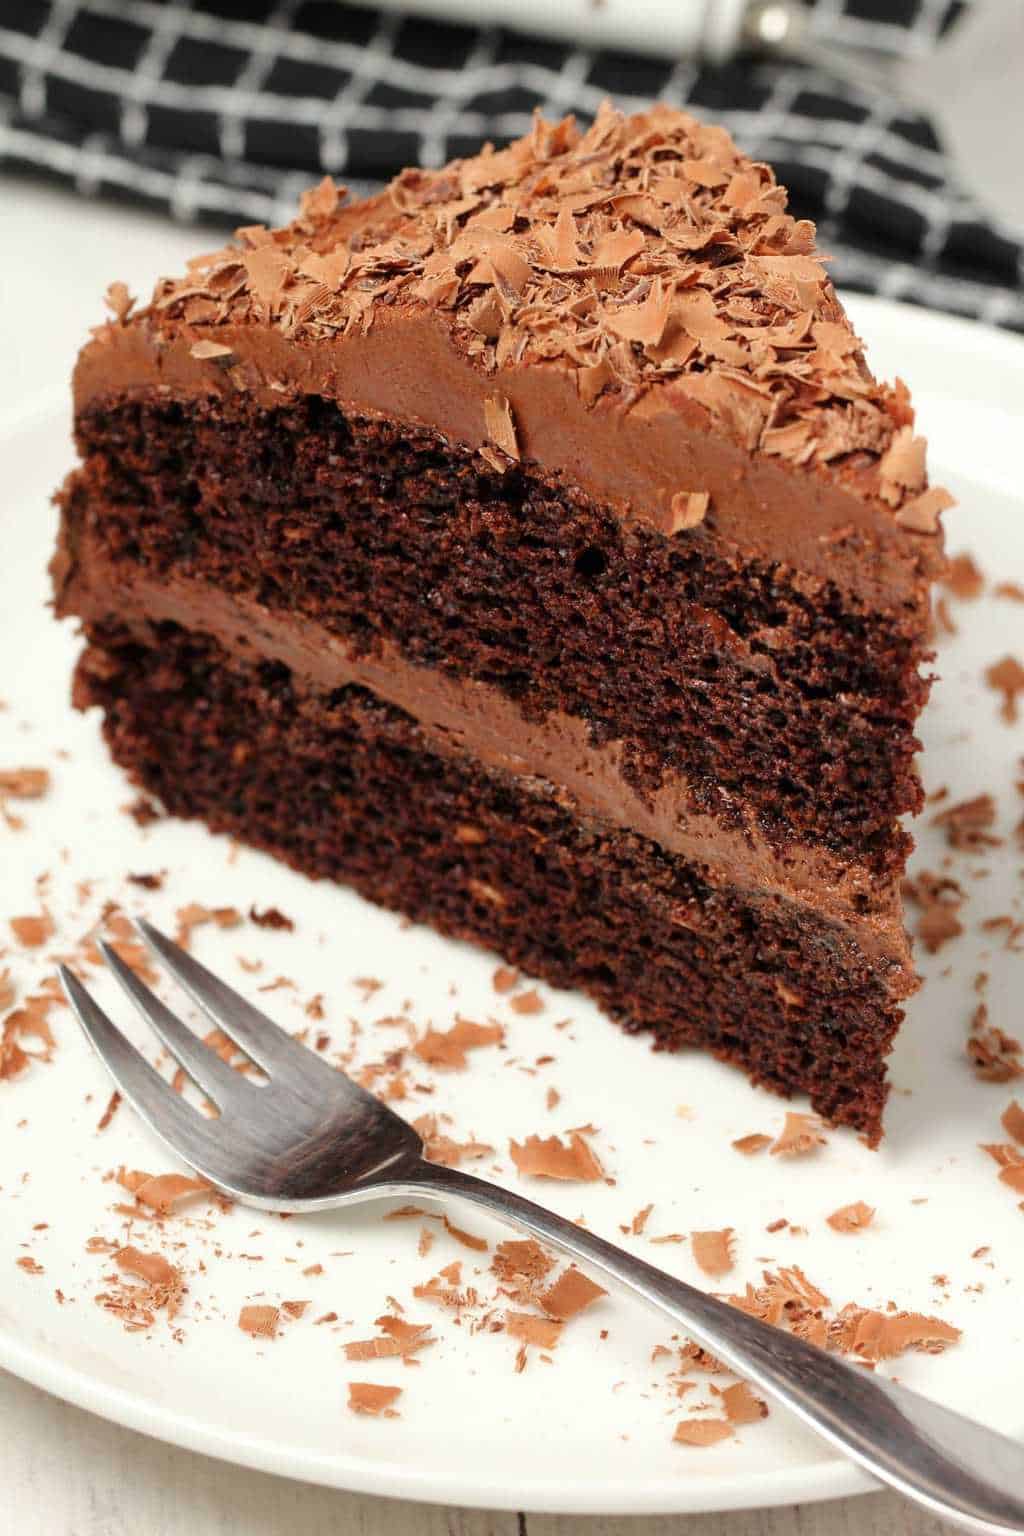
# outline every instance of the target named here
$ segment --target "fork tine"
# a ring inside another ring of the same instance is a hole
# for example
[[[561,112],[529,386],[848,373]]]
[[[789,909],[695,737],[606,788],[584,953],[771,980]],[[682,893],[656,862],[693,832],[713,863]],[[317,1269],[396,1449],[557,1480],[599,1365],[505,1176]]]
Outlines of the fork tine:
[[[239,1072],[229,1066],[164,1005],[136,975],[109,944],[101,940],[98,946],[115,978],[159,1039],[202,1091],[221,1107],[239,1103],[254,1089]]]
[[[268,1076],[278,1078],[295,1091],[307,1090],[321,1097],[326,1082],[337,1092],[338,1074],[221,980],[144,919],[138,918],[134,923],[149,947],[212,1022],[234,1040]]]
[[[190,1143],[203,1123],[200,1116],[172,1089],[104,1013],[75,975],[66,966],[60,965],[59,976],[70,1005],[88,1039],[124,1094],[158,1135],[175,1147]]]

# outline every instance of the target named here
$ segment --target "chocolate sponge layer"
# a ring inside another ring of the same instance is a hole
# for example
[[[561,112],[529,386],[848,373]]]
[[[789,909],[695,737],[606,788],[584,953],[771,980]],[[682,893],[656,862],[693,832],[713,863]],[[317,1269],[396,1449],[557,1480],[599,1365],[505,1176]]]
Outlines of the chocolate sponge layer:
[[[474,940],[556,984],[584,989],[630,1030],[650,1032],[665,1049],[700,1044],[779,1092],[806,1091],[819,1113],[877,1139],[885,1096],[884,1062],[901,1015],[888,993],[884,964],[865,957],[847,930],[790,901],[711,883],[706,868],[669,855],[648,839],[580,817],[549,785],[488,770],[461,754],[439,755],[412,718],[357,686],[321,693],[302,686],[281,663],[233,660],[210,639],[163,624],[146,644],[113,622],[87,626],[88,645],[76,674],[76,703],[105,709],[104,731],[114,758],[175,814],[197,818],[281,857],[308,874],[346,882],[366,896],[453,935]]]
[[[624,739],[627,775],[651,791],[669,774],[685,774],[702,809],[736,825],[740,807],[754,809],[763,834],[778,847],[805,842],[866,865],[882,880],[899,875],[909,843],[895,818],[920,807],[913,725],[928,690],[918,671],[927,653],[927,617],[912,606],[874,613],[835,586],[725,550],[714,538],[713,523],[670,539],[649,528],[629,525],[562,480],[519,465],[501,474],[431,430],[346,414],[315,395],[271,411],[239,398],[175,400],[152,394],[90,403],[76,423],[85,463],[64,492],[70,539],[84,527],[117,559],[144,565],[150,576],[200,576],[223,590],[251,595],[279,612],[299,612],[368,650],[386,638],[417,664],[494,683],[534,718],[556,709],[587,720],[595,740]]]

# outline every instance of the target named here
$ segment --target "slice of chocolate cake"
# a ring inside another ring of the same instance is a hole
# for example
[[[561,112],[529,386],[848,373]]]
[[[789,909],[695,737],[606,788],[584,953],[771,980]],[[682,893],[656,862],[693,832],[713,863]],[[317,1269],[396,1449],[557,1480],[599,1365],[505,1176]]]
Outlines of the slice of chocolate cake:
[[[743,158],[725,133],[666,107],[627,119],[607,107],[588,131],[538,120],[528,138],[435,171],[408,170],[382,196],[351,206],[325,181],[286,229],[247,228],[133,312],[120,284],[111,289],[116,315],[82,351],[75,377],[76,434],[82,462],[61,491],[62,535],[55,570],[58,612],[80,617],[86,639],[74,700],[102,706],[112,755],[165,804],[452,934],[477,940],[530,972],[589,992],[615,1017],[667,1047],[702,1045],[780,1091],[805,1091],[823,1116],[879,1137],[887,1056],[913,977],[898,888],[910,842],[898,818],[921,807],[913,725],[928,692],[930,582],[943,563],[937,515],[949,498],[928,485],[906,389],[876,383],[814,249],[814,228],[791,217],[770,169]]]

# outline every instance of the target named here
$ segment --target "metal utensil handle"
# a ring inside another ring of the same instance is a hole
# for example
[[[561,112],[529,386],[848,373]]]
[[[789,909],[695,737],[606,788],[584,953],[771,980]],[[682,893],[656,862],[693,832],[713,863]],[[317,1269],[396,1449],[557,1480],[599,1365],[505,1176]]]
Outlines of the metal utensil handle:
[[[422,1164],[408,1185],[410,1192],[445,1200],[456,1196],[570,1254],[663,1312],[736,1372],[778,1400],[870,1473],[938,1515],[982,1536],[1024,1532],[1024,1446],[763,1322],[691,1286],[516,1193],[453,1168]]]
[[[757,46],[757,19],[765,8],[761,0],[639,0],[606,0],[599,6],[592,0],[563,0],[557,7],[548,0],[489,0],[485,6],[478,0],[377,0],[379,9],[415,14],[475,27],[506,27],[513,31],[555,38],[586,49],[621,48],[665,58],[703,57],[722,64],[744,46]],[[793,0],[779,0],[769,8],[779,16],[802,9]]]

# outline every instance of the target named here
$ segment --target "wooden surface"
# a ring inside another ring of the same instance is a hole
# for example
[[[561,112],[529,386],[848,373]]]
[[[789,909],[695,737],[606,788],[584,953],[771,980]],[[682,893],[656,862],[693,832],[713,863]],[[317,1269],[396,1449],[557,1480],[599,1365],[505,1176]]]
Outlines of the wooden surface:
[[[938,1536],[947,1528],[886,1493],[830,1503],[716,1515],[646,1519],[562,1517],[466,1511],[370,1498],[307,1486],[238,1468],[149,1440],[54,1399],[0,1372],[0,1530],[49,1536],[440,1536],[681,1536],[847,1536]]]

